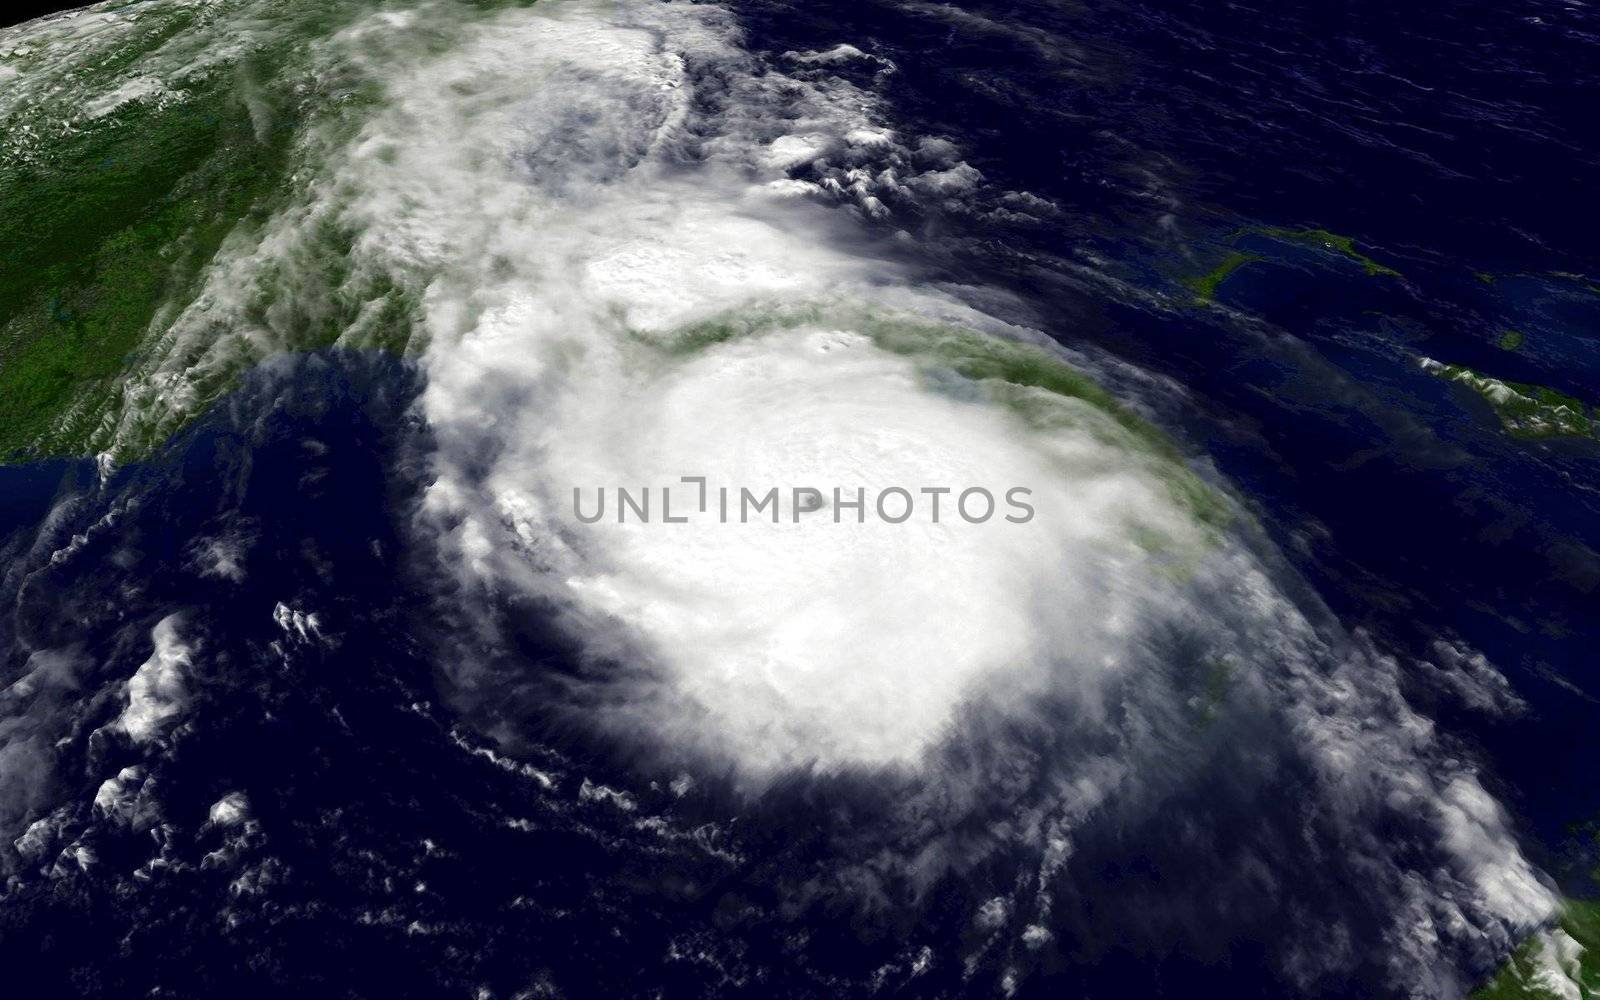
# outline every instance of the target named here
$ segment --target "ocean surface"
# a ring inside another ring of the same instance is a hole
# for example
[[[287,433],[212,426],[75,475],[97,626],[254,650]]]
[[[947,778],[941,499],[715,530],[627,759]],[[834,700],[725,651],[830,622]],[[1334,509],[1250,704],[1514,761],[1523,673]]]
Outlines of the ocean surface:
[[[1489,397],[1423,366],[1422,358],[1600,405],[1600,274],[1592,201],[1600,172],[1600,17],[1581,3],[962,3],[728,3],[711,23],[737,57],[695,50],[679,61],[688,133],[652,206],[678,210],[723,182],[696,180],[748,122],[789,116],[781,87],[746,111],[747,77],[796,87],[795,120],[864,94],[877,131],[779,164],[814,216],[748,210],[793,238],[840,245],[847,265],[894,270],[865,284],[930,289],[1009,327],[1038,331],[1170,441],[1181,463],[1232,507],[1228,567],[1202,570],[1101,695],[956,727],[939,766],[790,766],[881,744],[819,728],[771,766],[714,699],[683,724],[652,685],[620,692],[594,679],[609,669],[553,592],[463,571],[475,507],[436,512],[443,481],[490,489],[531,472],[505,458],[544,426],[574,436],[623,406],[620,394],[569,420],[540,387],[475,389],[438,346],[400,352],[349,342],[270,352],[151,446],[108,464],[57,449],[0,465],[1,965],[26,996],[838,996],[1343,997],[1467,995],[1570,900],[1593,899],[1600,797],[1592,753],[1600,722],[1600,441],[1592,434],[1516,434]],[[628,131],[648,96],[571,98],[605,75],[588,64],[571,74],[561,126],[530,125],[519,178],[580,219],[631,218],[567,184],[625,184],[660,151]],[[644,4],[579,4],[573,46],[603,46]],[[536,352],[515,340],[455,351],[512,367]],[[969,586],[930,553],[904,567],[946,589]],[[490,537],[489,550],[546,558],[532,533]],[[488,187],[461,191],[463,215],[497,218]],[[679,46],[677,13],[633,31]],[[912,716],[925,663],[896,667]],[[531,226],[529,237],[587,253],[581,239]],[[657,440],[620,421],[609,441]],[[527,307],[565,316],[553,291]],[[685,750],[727,729],[723,751]],[[142,717],[127,682],[146,675]],[[479,41],[441,41],[439,60]]]

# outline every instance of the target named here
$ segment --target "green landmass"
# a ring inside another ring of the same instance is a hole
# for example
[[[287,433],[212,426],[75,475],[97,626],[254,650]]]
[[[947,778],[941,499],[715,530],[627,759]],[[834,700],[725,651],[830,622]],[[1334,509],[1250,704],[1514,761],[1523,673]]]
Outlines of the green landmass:
[[[1204,303],[1212,300],[1219,286],[1231,275],[1240,268],[1252,262],[1262,260],[1262,255],[1247,252],[1233,251],[1218,266],[1206,274],[1182,279],[1184,284],[1195,292],[1197,302]]]
[[[1358,251],[1352,238],[1320,229],[1296,230],[1277,228],[1263,228],[1250,231],[1257,234],[1282,241],[1333,251],[1361,265],[1368,275],[1399,276],[1399,272],[1376,261]]]
[[[205,6],[154,1],[120,7],[115,28],[75,34],[73,18],[58,19],[0,53],[0,64],[14,72],[0,91],[0,411],[0,462],[107,452],[120,461],[153,448],[236,384],[243,372],[274,354],[340,344],[402,350],[410,341],[418,294],[385,276],[359,272],[349,255],[356,238],[310,207],[319,155],[348,141],[382,96],[377,86],[324,41],[379,6],[369,0],[219,0]],[[416,45],[433,45],[432,28],[413,32]]]
[[[1519,331],[1509,329],[1502,332],[1497,342],[1498,346],[1503,350],[1514,351],[1522,346],[1525,340],[1524,334]]]
[[[675,331],[663,345],[670,354],[683,355],[695,353],[720,343],[768,332],[792,328],[821,319],[824,311],[818,306],[764,305],[757,304],[737,311],[724,313],[687,325]],[[657,342],[651,336],[635,334],[635,339],[649,343]]]
[[[246,222],[280,179],[286,159],[286,128],[257,135],[246,107],[222,89],[193,96],[177,114],[137,108],[111,124],[56,143],[48,165],[0,161],[0,458],[28,451],[72,451],[98,416],[98,407],[82,405],[110,396],[163,306],[181,306],[197,295],[205,269],[234,228]]]
[[[1330,251],[1361,266],[1369,276],[1399,276],[1399,272],[1362,253],[1357,249],[1353,238],[1321,229],[1294,229],[1271,227],[1255,227],[1238,230],[1228,238],[1231,244],[1244,237],[1254,236],[1322,251]],[[1218,289],[1230,276],[1249,264],[1268,259],[1264,254],[1234,249],[1210,272],[1181,279],[1182,283],[1194,292],[1196,303],[1206,303],[1213,300]]]
[[[1554,280],[1578,286],[1590,293],[1600,295],[1600,282],[1584,274],[1566,271],[1530,272],[1519,272],[1500,274],[1481,272],[1474,272],[1474,277],[1480,282],[1486,285],[1492,285],[1502,279],[1531,279],[1543,281]]]
[[[1547,387],[1501,380],[1475,372],[1462,366],[1445,364],[1429,358],[1421,358],[1419,364],[1424,370],[1441,378],[1467,386],[1489,403],[1507,432],[1517,437],[1540,438],[1571,436],[1595,436],[1600,433],[1600,412],[1577,399]]]
[[[1556,278],[1579,285],[1589,292],[1600,296],[1600,284],[1586,275],[1570,272],[1556,271],[1550,272],[1550,276]]]
[[[989,398],[1041,431],[1070,426],[1080,428],[1119,450],[1146,457],[1147,468],[1165,483],[1172,496],[1211,531],[1231,525],[1235,510],[1222,495],[1188,469],[1178,448],[1163,431],[1124,405],[1090,377],[1038,345],[899,314],[886,314],[853,307],[811,305],[754,306],[688,325],[663,339],[636,335],[675,357],[738,338],[818,323],[860,331],[883,350],[918,360],[931,371],[953,373],[984,389]],[[1147,549],[1166,548],[1164,539],[1150,537]]]
[[[960,328],[895,317],[862,316],[858,327],[882,349],[927,360],[939,368],[953,372],[986,388],[991,398],[1037,428],[1079,427],[1122,452],[1147,455],[1146,469],[1163,481],[1171,496],[1209,529],[1221,529],[1233,523],[1234,510],[1218,492],[1187,468],[1175,443],[1161,430],[1124,405],[1090,377],[1039,346]],[[1152,532],[1141,538],[1140,545],[1151,551],[1171,550],[1171,541]]]
[[[1567,1000],[1574,986],[1583,1000],[1600,997],[1600,901],[1569,899],[1564,901],[1562,913],[1556,931],[1527,938],[1489,981],[1471,994],[1471,1000]]]
[[[1223,703],[1226,699],[1233,680],[1233,668],[1224,659],[1209,657],[1200,664],[1200,692],[1189,702],[1201,726],[1209,726],[1216,718]]]
[[[1471,994],[1470,1000],[1569,1000],[1575,991],[1581,1000],[1600,999],[1600,899],[1568,897],[1562,900],[1559,919],[1554,927],[1526,938],[1488,981]],[[1573,859],[1581,864],[1593,859],[1595,850],[1600,849],[1600,821],[1592,820],[1569,828],[1579,838]],[[1587,873],[1591,886],[1600,887],[1600,866]]]
[[[72,38],[30,47],[37,62],[24,66],[12,86],[39,86],[43,97],[24,102],[0,123],[11,135],[29,137],[0,150],[0,461],[84,452],[124,398],[124,378],[160,331],[203,291],[206,273],[226,242],[267,219],[289,168],[298,121],[294,104],[269,89],[295,46],[245,45],[234,61],[207,71],[185,71],[179,49],[204,36],[202,29],[214,12],[155,4],[127,9],[131,32],[108,49],[75,50]],[[158,61],[171,78],[133,77],[151,85],[117,99],[119,82]],[[284,17],[313,12],[313,4],[284,4]],[[48,87],[48,73],[64,73],[69,86]]]

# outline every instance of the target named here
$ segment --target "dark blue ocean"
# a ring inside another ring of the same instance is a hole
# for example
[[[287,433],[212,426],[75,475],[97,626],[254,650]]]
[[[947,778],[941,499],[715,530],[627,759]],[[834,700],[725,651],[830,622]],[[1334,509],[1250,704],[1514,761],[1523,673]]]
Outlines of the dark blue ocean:
[[[1428,659],[1441,636],[1480,652],[1505,675],[1525,711],[1479,712],[1426,675],[1404,676],[1403,689],[1511,813],[1524,852],[1570,896],[1591,896],[1600,787],[1593,774],[1600,709],[1600,441],[1508,436],[1484,400],[1418,368],[1423,355],[1600,403],[1600,270],[1593,194],[1600,183],[1600,16],[1580,3],[964,3],[737,3],[750,48],[774,55],[847,43],[893,62],[835,69],[881,96],[906,133],[952,136],[995,191],[1030,190],[1058,207],[1049,217],[891,204],[926,278],[1011,291],[1014,317],[1076,347],[1088,344],[1184,387],[1157,421],[1247,504],[1299,579],[1351,630],[1404,663]],[[78,801],[95,862],[62,879],[12,878],[0,895],[0,977],[8,996],[378,997],[513,996],[805,997],[994,995],[999,970],[935,961],[926,975],[873,977],[905,940],[969,944],[975,888],[951,877],[914,908],[863,913],[784,895],[792,873],[823,867],[843,824],[874,822],[873,791],[780,787],[753,805],[724,793],[713,775],[688,799],[636,776],[626,756],[551,722],[511,739],[441,695],[439,573],[406,533],[427,478],[428,429],[413,414],[423,375],[410,360],[337,350],[276,360],[154,455],[101,481],[91,461],[52,461],[0,468],[0,682],[21,676],[32,649],[70,649],[80,665],[58,692],[9,692],[12,733],[65,731],[37,801]],[[1192,796],[1145,826],[1090,833],[1069,862],[1053,947],[1016,989],[1027,997],[1391,996],[1378,921],[1355,874],[1296,848],[1295,785],[1254,798]],[[155,769],[120,742],[88,735],[120,712],[115,686],[149,656],[150,627],[178,607],[200,650],[182,735]],[[1325,903],[1346,916],[1358,957],[1343,971],[1305,985],[1275,959],[1274,936],[1292,907]],[[1263,847],[1283,888],[1206,910],[1208,871],[1228,860],[1184,853],[1183,821]],[[532,770],[570,788],[626,787],[640,816],[671,809],[676,829],[715,828],[727,851],[690,850],[624,818],[599,792],[558,809],[528,781]],[[105,777],[129,766],[170,824],[96,824],[89,806]],[[532,608],[513,650],[531,673],[571,670],[572,651]],[[195,538],[238,539],[242,573],[227,585],[192,572]],[[204,825],[211,804],[235,789],[247,794],[255,827]],[[1256,255],[1200,302],[1185,283],[1239,252]],[[1381,270],[1335,250],[1271,232],[1337,233]],[[687,936],[716,961],[673,952]],[[292,617],[315,608],[317,642]]]

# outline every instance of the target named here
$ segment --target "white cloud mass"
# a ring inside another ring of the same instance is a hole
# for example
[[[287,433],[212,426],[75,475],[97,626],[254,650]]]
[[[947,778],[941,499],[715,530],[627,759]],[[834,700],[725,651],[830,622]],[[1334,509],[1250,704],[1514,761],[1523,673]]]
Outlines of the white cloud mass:
[[[315,232],[354,233],[341,290],[383,287],[416,308],[427,487],[411,525],[418,548],[441,566],[439,660],[462,707],[493,704],[503,727],[524,707],[620,746],[652,776],[698,790],[724,779],[739,802],[781,794],[787,781],[872,790],[882,829],[836,831],[837,859],[783,874],[797,903],[836,893],[884,910],[1000,856],[1025,858],[1026,873],[975,912],[973,953],[1043,951],[1068,885],[1061,876],[1098,824],[1194,838],[1193,854],[1231,852],[1162,917],[1204,927],[1231,904],[1284,895],[1282,853],[1371,887],[1361,903],[1384,915],[1390,976],[1417,996],[1459,994],[1455,969],[1492,960],[1555,913],[1556,898],[1518,848],[1508,819],[1467,761],[1401,695],[1397,662],[1343,627],[1293,580],[1223,485],[1200,477],[1142,417],[1148,399],[1111,400],[1101,383],[1164,391],[1159,379],[1112,379],[1118,363],[1028,329],[1000,290],[930,284],[916,268],[913,237],[895,229],[897,204],[961,205],[988,183],[950,138],[901,134],[878,96],[834,74],[846,65],[893,77],[895,66],[852,45],[766,58],[745,49],[732,13],[714,4],[573,1],[497,11],[476,21],[434,11],[366,16],[312,47],[315,72],[360,82],[374,109],[359,127],[313,129],[301,138],[293,204],[224,245],[199,294],[142,355],[127,409],[104,425],[107,449],[198,403],[193,386],[243,352],[257,358],[291,342],[295,311],[251,308],[255,290],[322,267]],[[676,488],[684,475],[740,488],[1030,488],[1033,520],[836,524],[827,514],[743,524],[579,522],[570,506],[573,488]],[[72,670],[44,653],[0,699],[0,818],[36,820],[49,736],[26,717],[42,686],[70,686]],[[194,654],[172,616],[157,624],[115,724],[136,744],[155,744],[185,707]],[[1307,981],[1355,960],[1339,913],[1292,912],[1282,922],[1284,967]],[[1169,821],[1175,800],[1243,814],[1264,788],[1299,794],[1292,827],[1228,840],[1200,819]],[[1516,696],[1480,655],[1441,647],[1439,682],[1485,710],[1512,711]],[[504,634],[538,617],[578,649],[579,668],[531,676]],[[194,571],[241,586],[251,537],[193,542]],[[142,823],[145,772],[129,766],[96,788],[102,815]],[[272,612],[286,644],[329,645],[316,616],[281,603]],[[138,77],[91,110],[166,99],[161,79]],[[626,790],[584,780],[579,796],[631,814],[644,807]],[[246,821],[246,801],[227,795],[209,813],[219,827]],[[375,297],[340,342],[362,343],[383,313]],[[1000,200],[1046,218],[1053,207],[1022,191]]]

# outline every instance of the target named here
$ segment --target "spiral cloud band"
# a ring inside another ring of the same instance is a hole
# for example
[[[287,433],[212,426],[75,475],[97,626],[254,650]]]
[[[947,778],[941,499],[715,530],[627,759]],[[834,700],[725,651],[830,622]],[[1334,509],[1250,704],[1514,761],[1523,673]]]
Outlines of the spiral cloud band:
[[[304,51],[308,77],[342,94],[338,112],[295,135],[291,197],[220,247],[192,303],[169,313],[114,408],[81,414],[108,475],[121,457],[180,423],[237,364],[298,347],[298,330],[334,323],[339,345],[401,347],[420,375],[406,457],[421,486],[404,539],[429,572],[427,636],[450,704],[511,752],[555,733],[724,822],[803,808],[811,847],[764,872],[786,905],[870,914],[892,930],[957,874],[976,887],[958,965],[993,961],[1013,987],[1077,913],[1111,914],[1118,948],[1144,934],[1206,945],[1271,921],[1276,968],[1306,986],[1372,961],[1406,994],[1442,997],[1552,919],[1557,897],[1519,849],[1507,818],[1468,758],[1405,700],[1394,658],[1340,623],[1286,567],[1233,491],[1152,419],[1180,389],[1094,350],[1066,346],[1030,325],[1028,304],[980,282],[933,281],[923,255],[938,236],[900,231],[890,202],[960,204],[989,183],[948,137],[906,134],[861,77],[895,67],[848,44],[817,52],[750,52],[733,13],[719,4],[567,2],[461,14],[432,5],[353,13]],[[117,725],[135,744],[156,746],[201,685],[189,619],[163,618]],[[1160,921],[1138,892],[1094,895],[1090,877],[1134,843],[1143,858],[1225,857],[1162,895]],[[324,642],[323,620],[278,603],[278,653]],[[238,538],[195,550],[212,578],[239,583]],[[106,780],[101,812],[133,817],[141,772]],[[0,753],[32,761],[48,740],[17,722]],[[627,793],[584,779],[580,801],[639,810]],[[156,99],[156,75],[111,102]],[[916,971],[925,957],[906,951],[883,967]],[[251,118],[262,135],[275,127],[264,103]],[[276,31],[268,10],[248,30]]]

